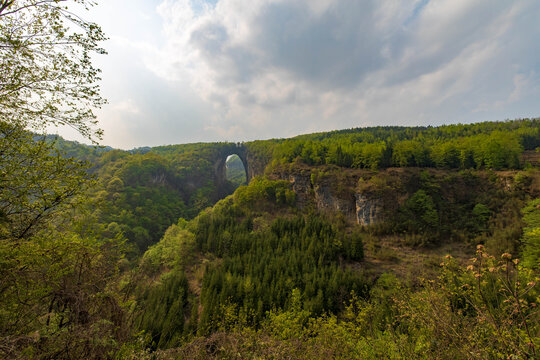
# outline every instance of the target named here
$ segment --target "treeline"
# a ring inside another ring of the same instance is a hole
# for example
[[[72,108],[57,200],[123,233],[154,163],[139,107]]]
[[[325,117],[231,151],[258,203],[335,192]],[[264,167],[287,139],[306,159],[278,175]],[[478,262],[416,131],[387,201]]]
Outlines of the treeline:
[[[452,125],[436,127],[379,127],[355,129],[299,136],[272,144],[268,141],[268,151],[272,153],[272,159],[277,163],[289,163],[299,160],[309,165],[331,164],[349,168],[361,168],[376,169],[390,167],[433,167],[453,169],[486,168],[501,169],[522,167],[521,156],[524,150],[533,150],[540,146],[540,119],[526,119],[504,122],[492,122],[464,125]]]

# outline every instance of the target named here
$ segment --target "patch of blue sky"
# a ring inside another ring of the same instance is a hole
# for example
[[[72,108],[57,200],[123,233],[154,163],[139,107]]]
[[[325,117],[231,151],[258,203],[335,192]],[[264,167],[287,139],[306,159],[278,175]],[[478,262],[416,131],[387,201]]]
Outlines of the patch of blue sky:
[[[420,14],[425,7],[426,7],[430,0],[420,0],[416,5],[411,14],[404,22],[402,25],[407,26],[413,22]]]
[[[190,3],[191,3],[191,7],[195,15],[199,15],[204,12],[207,8],[214,8],[219,1],[220,0],[191,0]]]

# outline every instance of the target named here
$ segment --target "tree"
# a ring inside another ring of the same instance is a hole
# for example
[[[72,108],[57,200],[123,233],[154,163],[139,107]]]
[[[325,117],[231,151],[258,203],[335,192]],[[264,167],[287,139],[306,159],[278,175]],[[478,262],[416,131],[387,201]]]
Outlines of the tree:
[[[431,233],[436,231],[439,220],[439,216],[432,197],[423,190],[419,190],[407,200],[401,209],[403,218],[403,225],[407,227],[411,231],[419,233]]]
[[[19,242],[30,238],[47,224],[52,222],[56,214],[77,201],[79,195],[87,189],[89,184],[85,164],[73,159],[63,157],[59,151],[54,148],[54,143],[48,143],[42,140],[34,140],[31,134],[17,126],[0,121],[0,241],[7,241]]]
[[[529,202],[526,207],[522,209],[523,219],[526,225],[523,231],[523,254],[524,266],[534,269],[540,269],[540,199],[536,199]]]
[[[50,126],[67,125],[96,143],[102,132],[95,128],[96,120],[92,110],[104,103],[97,85],[99,71],[91,65],[91,54],[105,52],[96,44],[105,38],[98,26],[81,19],[71,11],[76,6],[93,6],[93,0],[0,0],[0,320],[0,358],[106,358],[115,350],[129,332],[120,299],[114,284],[124,252],[120,235],[108,240],[105,232],[96,225],[89,210],[85,213],[76,200],[85,200],[86,190],[91,183],[85,163],[68,158],[44,137],[29,131],[45,132]]]
[[[106,52],[97,44],[106,39],[100,27],[94,23],[85,21],[71,11],[74,6],[81,6],[87,9],[94,4],[94,0],[0,0],[0,92],[0,120],[26,128],[37,130],[44,130],[51,125],[66,125],[75,129],[84,136],[95,141],[101,137],[101,130],[93,128],[97,123],[93,110],[106,102],[99,94],[99,70],[91,64],[91,55],[95,53],[102,54]]]
[[[82,135],[94,141],[100,136],[101,130],[92,128],[96,122],[92,109],[104,103],[97,85],[99,71],[91,65],[90,56],[93,52],[105,53],[97,44],[105,38],[98,25],[82,20],[70,10],[75,6],[90,7],[94,2],[90,0],[0,0],[0,120],[0,227],[2,239],[20,240],[28,238],[72,202],[75,197],[85,191],[88,177],[81,162],[65,158],[43,137],[37,137],[27,131],[45,130],[52,125],[68,125],[79,131]]]
[[[96,120],[92,110],[104,103],[97,85],[99,70],[93,67],[90,57],[92,53],[104,53],[97,43],[105,38],[100,27],[93,23],[85,21],[71,11],[74,6],[81,6],[87,9],[94,4],[94,0],[0,0],[0,120],[0,201],[1,237],[16,240],[27,238],[53,215],[71,202],[76,195],[84,192],[88,177],[81,162],[64,159],[45,138],[32,135],[27,130],[43,131],[52,125],[69,125],[94,142],[101,136],[101,130],[94,128]]]

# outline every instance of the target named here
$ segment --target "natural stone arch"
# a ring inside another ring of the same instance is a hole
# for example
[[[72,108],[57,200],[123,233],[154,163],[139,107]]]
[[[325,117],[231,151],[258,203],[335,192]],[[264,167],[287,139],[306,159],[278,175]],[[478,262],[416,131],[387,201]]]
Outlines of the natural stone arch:
[[[237,152],[234,152],[223,156],[218,159],[215,165],[215,169],[217,184],[221,184],[225,183],[226,179],[226,161],[229,156],[236,155],[239,157],[243,164],[246,176],[246,183],[249,183],[250,178],[249,173],[248,163],[244,155]]]
[[[225,191],[226,177],[226,161],[228,157],[232,155],[236,155],[239,157],[243,164],[246,176],[246,184],[251,180],[252,176],[247,158],[246,149],[243,144],[237,143],[229,143],[224,145],[219,154],[215,162],[214,168],[215,172],[216,184],[221,193],[222,192]]]
[[[227,157],[234,154],[238,156],[243,163],[246,175],[246,182],[249,183],[251,179],[257,176],[263,175],[266,167],[268,165],[269,157],[262,157],[251,152],[248,144],[240,143],[221,143],[218,147],[213,159],[214,166],[215,182],[221,195],[226,194],[226,166],[225,166]]]

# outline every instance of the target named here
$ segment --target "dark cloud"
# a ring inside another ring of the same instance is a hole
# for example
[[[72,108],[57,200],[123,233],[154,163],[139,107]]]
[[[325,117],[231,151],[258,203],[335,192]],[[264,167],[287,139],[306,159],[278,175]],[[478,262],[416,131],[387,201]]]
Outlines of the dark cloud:
[[[356,86],[365,74],[385,66],[387,60],[382,53],[384,48],[392,47],[391,38],[377,33],[374,15],[377,1],[357,1],[355,2],[339,2],[329,7],[323,13],[315,14],[309,10],[303,2],[287,2],[267,3],[260,8],[254,18],[250,19],[252,40],[241,45],[230,45],[226,28],[222,25],[214,23],[204,23],[192,32],[190,42],[201,54],[211,68],[220,70],[218,76],[221,81],[233,80],[241,82],[248,82],[262,72],[274,69],[284,70],[304,81],[315,83],[325,88]]]
[[[373,1],[338,2],[320,14],[309,13],[304,4],[294,2],[284,2],[268,4],[262,8],[254,23],[258,25],[254,31],[255,39],[267,62],[273,66],[283,69],[299,77],[303,80],[320,84],[325,87],[348,87],[356,85],[366,73],[385,65],[385,60],[381,53],[386,41],[375,35],[374,12]]]

